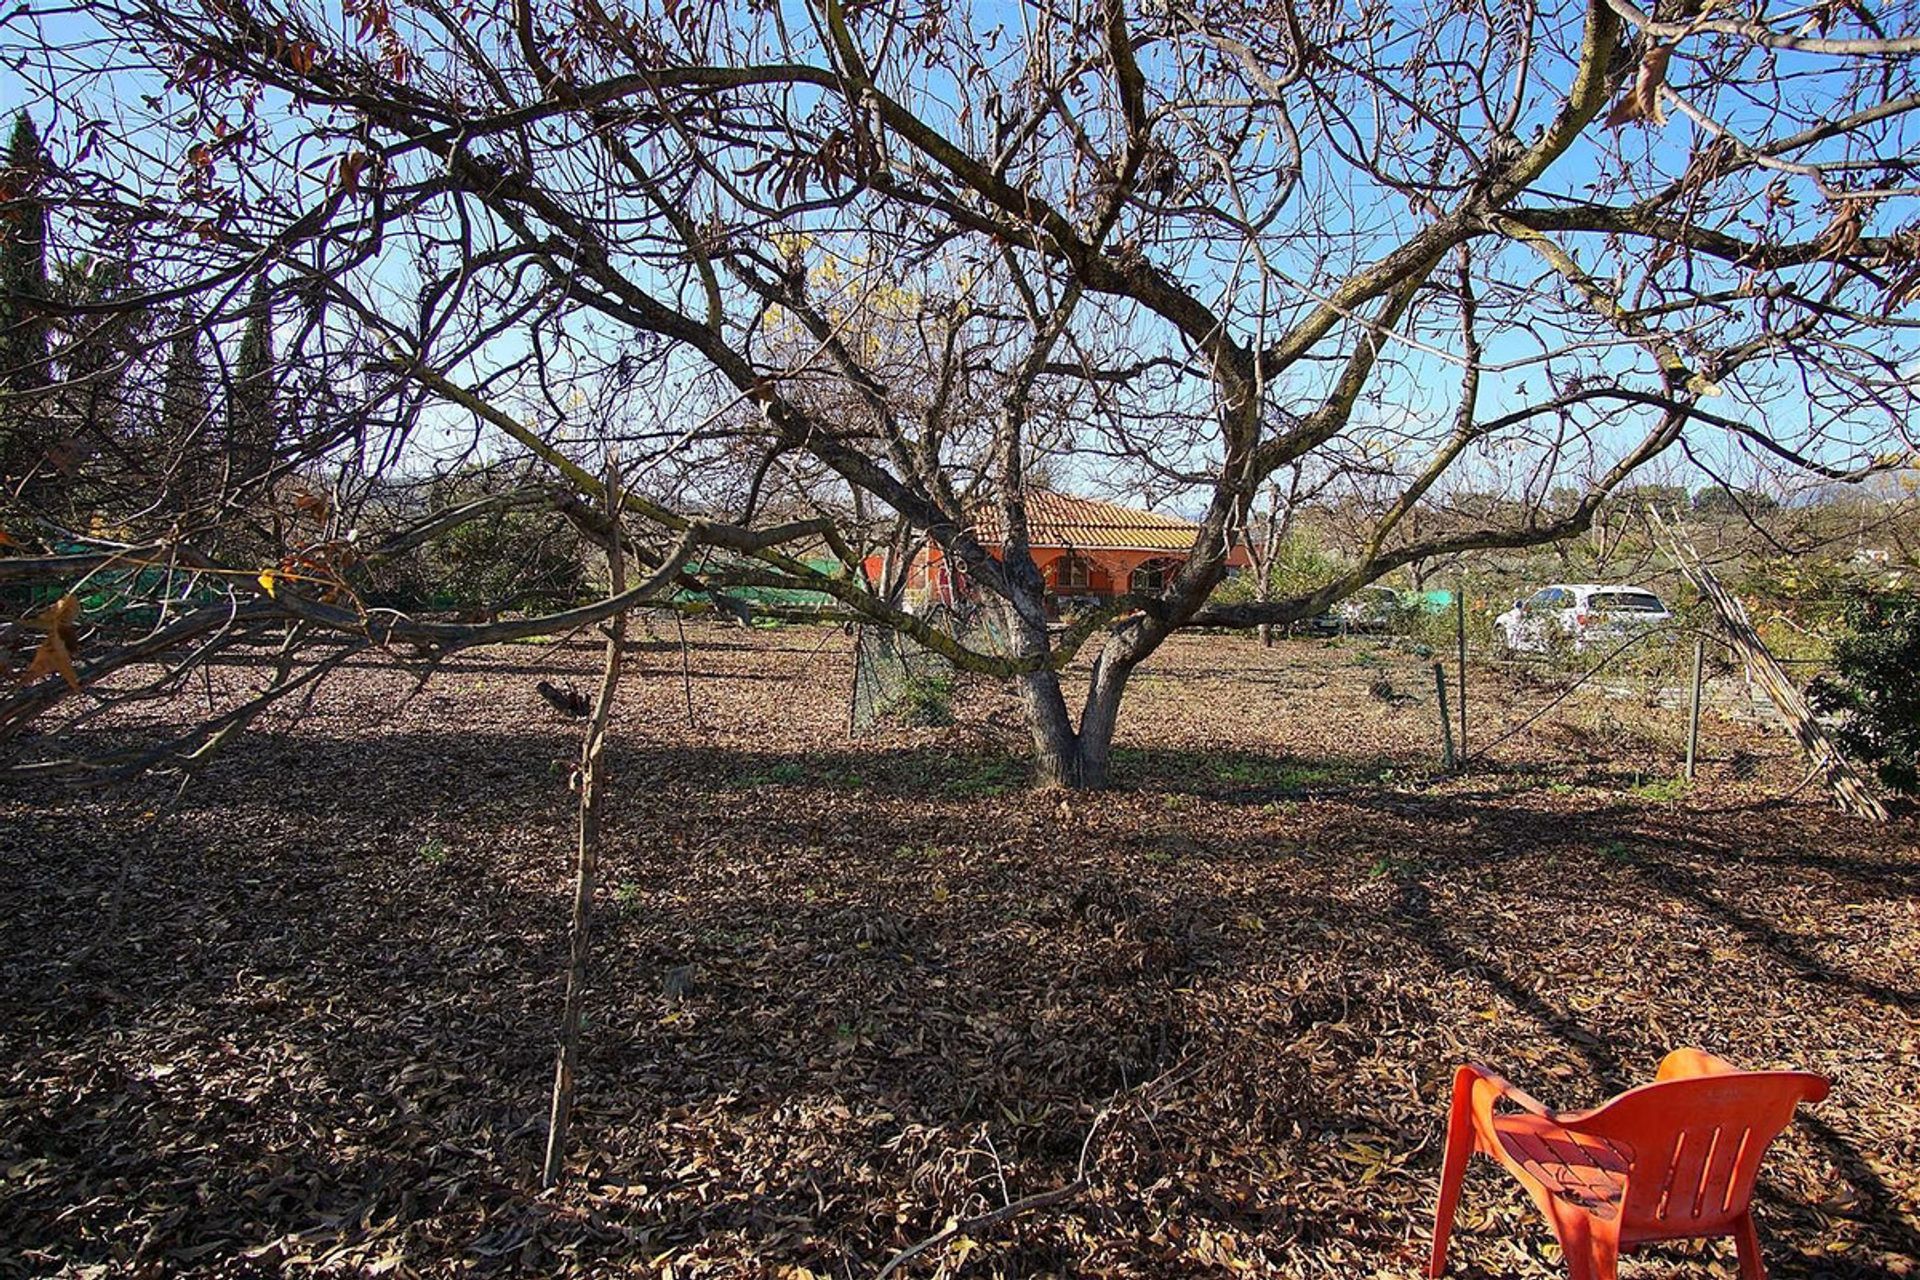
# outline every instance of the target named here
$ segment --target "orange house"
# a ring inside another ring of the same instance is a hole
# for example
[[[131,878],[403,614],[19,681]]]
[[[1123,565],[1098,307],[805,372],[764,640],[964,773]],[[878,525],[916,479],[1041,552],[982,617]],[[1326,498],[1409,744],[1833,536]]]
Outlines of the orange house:
[[[1055,616],[1107,604],[1118,594],[1159,591],[1191,554],[1200,526],[1179,518],[1047,490],[1030,490],[1026,499],[1031,553],[1047,584],[1049,613]],[[963,571],[950,563],[942,549],[929,543],[918,552],[907,574],[907,601],[918,608],[938,603],[952,604],[972,597],[973,590]],[[973,534],[987,551],[999,559],[1005,539],[997,508],[984,508],[975,515]],[[1226,559],[1230,575],[1252,563],[1245,546],[1234,545]],[[869,580],[880,581],[883,559],[875,555],[865,562]]]

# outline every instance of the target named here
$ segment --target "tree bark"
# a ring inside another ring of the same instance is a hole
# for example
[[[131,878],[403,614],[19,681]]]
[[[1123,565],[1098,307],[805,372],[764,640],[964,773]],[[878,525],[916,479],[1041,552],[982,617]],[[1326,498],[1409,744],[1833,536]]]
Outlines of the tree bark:
[[[1109,784],[1112,743],[1123,695],[1133,663],[1115,659],[1111,651],[1104,652],[1096,662],[1082,714],[1078,738],[1078,771],[1081,787],[1102,788]]]
[[[1080,740],[1074,728],[1056,675],[1048,671],[1023,677],[1021,681],[1022,702],[1033,740],[1033,783],[1038,788],[1079,789],[1085,785],[1080,764]]]
[[[1033,780],[1035,787],[1077,789],[1086,785],[1080,763],[1080,737],[1074,726],[1057,671],[1046,669],[1025,674],[1017,679],[1022,708],[1033,743]],[[1035,656],[1046,652],[1048,640],[1043,617],[1036,604],[1025,610],[1011,603],[1002,610],[1016,656]]]
[[[1077,729],[1074,725],[1056,673],[1037,673],[1021,678],[1022,704],[1031,730],[1034,748],[1033,783],[1039,789],[1096,790],[1110,785],[1112,744],[1126,683],[1133,664],[1121,650],[1124,646],[1116,640],[1096,661]]]

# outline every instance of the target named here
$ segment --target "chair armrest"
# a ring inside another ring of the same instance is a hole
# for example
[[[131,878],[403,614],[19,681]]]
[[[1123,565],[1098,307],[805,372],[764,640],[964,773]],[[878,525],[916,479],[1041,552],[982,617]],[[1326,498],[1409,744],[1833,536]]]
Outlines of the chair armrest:
[[[1469,1064],[1461,1068],[1462,1077],[1471,1076],[1473,1108],[1490,1125],[1495,1101],[1504,1100],[1532,1114],[1548,1120],[1558,1120],[1557,1116],[1551,1109],[1494,1071],[1478,1064]]]
[[[1656,1072],[1656,1082],[1729,1074],[1740,1074],[1740,1069],[1724,1059],[1705,1051],[1689,1048],[1675,1049],[1664,1057]]]

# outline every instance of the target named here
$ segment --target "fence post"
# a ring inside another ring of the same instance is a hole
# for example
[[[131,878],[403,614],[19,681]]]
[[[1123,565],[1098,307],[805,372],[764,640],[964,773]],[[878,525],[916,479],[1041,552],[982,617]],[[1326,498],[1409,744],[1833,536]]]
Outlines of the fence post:
[[[1684,775],[1690,783],[1695,777],[1703,687],[1704,640],[1697,638],[1694,648],[1692,667],[1690,703]]]
[[[1456,585],[1456,629],[1457,635],[1459,718],[1458,749],[1463,762],[1468,748],[1467,671],[1467,646],[1465,612],[1465,580],[1463,576]]]
[[[1447,702],[1447,680],[1443,662],[1434,662],[1432,669],[1435,683],[1440,722],[1443,735],[1443,763],[1446,770],[1451,773],[1458,768],[1458,758],[1456,754],[1452,723]]]

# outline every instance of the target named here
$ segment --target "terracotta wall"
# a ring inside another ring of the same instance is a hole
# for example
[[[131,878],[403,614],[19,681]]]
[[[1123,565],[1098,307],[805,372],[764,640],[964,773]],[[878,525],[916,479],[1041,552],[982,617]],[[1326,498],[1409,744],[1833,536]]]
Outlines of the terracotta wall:
[[[1083,586],[1062,585],[1061,574],[1068,553],[1061,549],[1036,548],[1034,557],[1051,593],[1075,596],[1112,596],[1129,590],[1133,571],[1145,565],[1178,559],[1166,553],[1111,551],[1081,554],[1088,565],[1087,583]],[[947,579],[945,554],[937,547],[927,547],[917,556],[909,572],[907,588],[917,594],[931,591],[946,599],[953,589]],[[868,559],[866,567],[870,580],[878,581],[882,560],[876,556]],[[964,578],[958,578],[961,592],[966,590]]]

